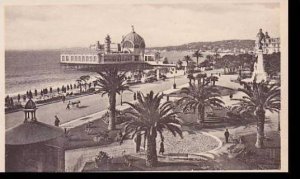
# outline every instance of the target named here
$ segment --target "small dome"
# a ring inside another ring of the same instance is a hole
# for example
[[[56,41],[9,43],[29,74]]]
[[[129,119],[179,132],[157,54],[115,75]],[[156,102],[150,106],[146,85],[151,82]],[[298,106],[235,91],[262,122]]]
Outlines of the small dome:
[[[25,109],[36,109],[36,105],[34,101],[31,99],[29,99],[29,100],[26,104],[24,108]]]
[[[134,28],[131,33],[128,34],[123,38],[122,43],[122,47],[125,48],[145,48],[145,42],[143,38],[138,34],[134,31]]]

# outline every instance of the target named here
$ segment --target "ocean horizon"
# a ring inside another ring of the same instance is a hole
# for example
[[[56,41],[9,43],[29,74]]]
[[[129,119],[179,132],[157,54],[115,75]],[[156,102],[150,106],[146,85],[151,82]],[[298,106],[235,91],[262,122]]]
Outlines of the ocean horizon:
[[[49,88],[51,87],[55,89],[64,85],[70,84],[75,84],[77,79],[83,75],[87,75],[94,76],[97,74],[91,72],[66,69],[62,68],[59,63],[61,51],[57,50],[26,50],[22,51],[16,50],[5,51],[5,94],[8,95],[26,94],[26,91],[32,90],[33,92],[36,88],[39,91],[44,88]]]
[[[97,76],[97,73],[85,71],[81,71],[73,69],[66,69],[60,66],[60,55],[63,50],[54,49],[48,50],[5,50],[5,95],[15,96],[18,94],[26,94],[26,91],[32,90],[33,92],[36,88],[39,91],[44,88],[48,88],[52,87],[54,90],[58,87],[62,88],[62,85],[75,84],[77,79],[84,75],[89,75],[93,77]],[[161,56],[167,57],[170,63],[175,62],[179,59],[182,59],[186,55],[190,55],[192,58],[192,52],[183,51],[173,52],[162,52]],[[201,62],[201,59],[198,61]]]

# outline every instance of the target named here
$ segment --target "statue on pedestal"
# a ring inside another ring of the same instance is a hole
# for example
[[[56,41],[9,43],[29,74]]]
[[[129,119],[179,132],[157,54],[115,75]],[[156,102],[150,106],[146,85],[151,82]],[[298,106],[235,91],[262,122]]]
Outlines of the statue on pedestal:
[[[263,32],[262,33],[262,29],[259,29],[259,33],[258,31],[256,38],[257,36],[257,41],[258,49],[262,49],[262,45],[263,45],[262,41],[265,40],[265,36]]]

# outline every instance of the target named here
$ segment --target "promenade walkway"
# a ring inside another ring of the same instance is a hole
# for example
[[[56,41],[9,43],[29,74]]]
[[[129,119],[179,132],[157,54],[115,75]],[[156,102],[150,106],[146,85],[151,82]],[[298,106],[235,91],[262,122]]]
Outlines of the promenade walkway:
[[[74,106],[71,110],[66,110],[67,100],[65,103],[61,102],[57,102],[45,105],[39,106],[37,112],[37,120],[54,126],[55,115],[57,115],[61,121],[60,124],[64,124],[77,119],[88,119],[87,116],[90,117],[96,116],[100,117],[108,108],[108,97],[106,96],[101,97],[98,93],[93,95],[89,95],[78,98],[75,100],[80,100],[80,107],[78,108]],[[133,101],[133,93],[134,92],[139,91],[146,93],[150,92],[152,89],[155,93],[162,92],[168,90],[173,86],[174,80],[173,78],[169,78],[164,81],[159,81],[151,83],[143,84],[139,84],[131,86],[132,92],[126,90],[122,95],[123,101]],[[24,122],[24,113],[25,112],[21,111],[5,114],[5,128],[7,129],[15,126]],[[188,81],[187,76],[176,76],[175,83],[179,86],[187,83]],[[117,95],[116,102],[117,100],[117,105],[120,105],[120,95]],[[67,125],[72,124],[71,122]]]

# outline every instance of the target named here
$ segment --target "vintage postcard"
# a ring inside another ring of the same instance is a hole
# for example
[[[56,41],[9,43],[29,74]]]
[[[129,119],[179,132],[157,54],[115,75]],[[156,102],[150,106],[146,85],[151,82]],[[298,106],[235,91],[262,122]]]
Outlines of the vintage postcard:
[[[170,1],[166,0],[154,1],[81,1],[77,0],[61,1],[8,1],[1,1],[1,75],[2,116],[0,132],[0,170],[6,172],[166,172],[288,172],[288,42],[288,17],[287,12],[288,2],[284,0],[260,0]]]

